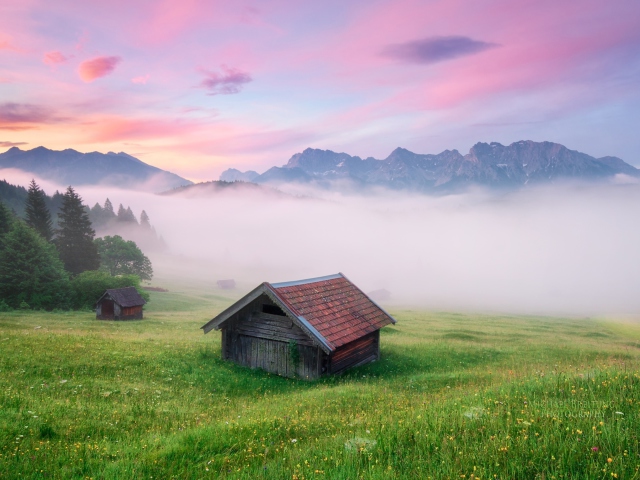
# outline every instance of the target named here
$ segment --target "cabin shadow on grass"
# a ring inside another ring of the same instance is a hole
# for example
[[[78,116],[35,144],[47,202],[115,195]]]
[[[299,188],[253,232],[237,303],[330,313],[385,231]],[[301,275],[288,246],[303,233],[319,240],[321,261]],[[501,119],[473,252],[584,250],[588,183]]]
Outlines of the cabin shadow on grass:
[[[503,358],[504,352],[491,348],[470,349],[465,346],[455,348],[445,343],[436,343],[409,347],[387,346],[382,349],[381,357],[378,361],[350,369],[339,375],[324,376],[311,381],[299,378],[289,378],[270,373],[258,368],[253,369],[221,359],[220,348],[212,347],[204,347],[199,350],[199,354],[191,359],[185,357],[183,362],[176,362],[176,357],[172,361],[175,369],[181,363],[194,384],[215,394],[223,394],[229,397],[259,396],[267,390],[275,394],[287,394],[297,392],[311,391],[321,387],[368,385],[373,381],[379,384],[386,384],[395,388],[399,385],[411,384],[411,388],[426,391],[471,383],[486,383],[490,378],[473,372],[480,366],[494,364]]]

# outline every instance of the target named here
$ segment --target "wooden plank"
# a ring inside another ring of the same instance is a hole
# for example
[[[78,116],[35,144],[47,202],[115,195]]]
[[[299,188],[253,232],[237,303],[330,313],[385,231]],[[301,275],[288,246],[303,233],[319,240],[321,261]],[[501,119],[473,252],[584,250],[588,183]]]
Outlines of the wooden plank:
[[[253,312],[250,317],[251,321],[270,322],[285,325],[289,325],[288,328],[292,328],[294,325],[293,321],[287,316],[275,315],[259,311],[257,312]]]
[[[351,358],[357,357],[364,354],[368,354],[370,352],[375,352],[375,347],[372,343],[371,345],[365,346],[364,347],[351,350],[348,355],[345,355],[335,359],[333,359],[334,363],[339,362],[347,361]]]
[[[310,346],[315,345],[305,337],[296,337],[286,336],[276,333],[259,329],[247,329],[243,328],[241,329],[237,329],[238,333],[243,335],[272,340],[285,342],[294,341],[301,345],[306,345]]]
[[[334,372],[331,373],[337,374],[341,373],[347,370],[348,369],[353,368],[373,362],[376,358],[374,354],[371,355],[363,358],[359,361],[355,363],[350,365],[342,366],[332,371]]]
[[[287,329],[277,326],[254,323],[239,323],[235,328],[236,330],[241,329],[248,331],[254,331],[258,333],[263,332],[270,332],[279,334],[284,337],[291,338],[309,338],[301,331],[297,331],[293,329]]]
[[[263,318],[262,315],[252,314],[240,319],[237,324],[261,325],[261,326],[278,328],[284,330],[294,330],[298,332],[303,333],[301,329],[293,323],[293,321],[287,317]]]
[[[330,369],[331,373],[338,373],[352,367],[373,361],[377,359],[379,354],[379,332],[377,331],[339,348],[331,358]]]
[[[339,355],[334,356],[334,361],[340,361],[346,358],[356,355],[365,350],[371,349],[375,350],[375,343],[371,342],[371,343],[361,345],[348,349],[350,350],[341,351]]]
[[[353,342],[353,344],[349,344],[346,346],[340,347],[333,355],[334,360],[339,360],[345,357],[353,355],[357,351],[372,347],[375,348],[375,339],[368,339],[365,341],[359,342]]]

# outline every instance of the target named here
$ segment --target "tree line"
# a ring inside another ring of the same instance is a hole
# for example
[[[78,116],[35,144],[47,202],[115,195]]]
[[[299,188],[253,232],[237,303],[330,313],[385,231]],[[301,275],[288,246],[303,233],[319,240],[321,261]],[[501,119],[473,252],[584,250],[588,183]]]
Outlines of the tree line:
[[[129,206],[126,207],[122,204],[116,209],[108,197],[103,204],[97,203],[92,207],[84,206],[97,236],[116,233],[134,240],[139,244],[144,244],[147,249],[162,250],[166,247],[162,236],[157,233],[155,228],[151,225],[149,217],[143,209],[138,219]],[[10,184],[5,180],[0,180],[0,200],[16,214],[22,218],[26,218],[26,207],[29,191],[24,187]],[[58,215],[63,201],[64,195],[57,190],[52,196],[42,193],[42,200],[51,213],[52,227],[57,229]]]
[[[44,192],[33,179],[29,186],[24,207],[25,220],[19,218],[0,201],[0,311],[18,308],[54,309],[89,308],[105,289],[132,286],[140,287],[140,280],[150,280],[154,274],[151,263],[134,242],[125,240],[117,235],[96,239],[92,223],[78,193],[70,186],[63,195],[58,214],[58,226],[54,228]],[[143,217],[150,228],[148,216]],[[148,297],[146,292],[140,292]]]

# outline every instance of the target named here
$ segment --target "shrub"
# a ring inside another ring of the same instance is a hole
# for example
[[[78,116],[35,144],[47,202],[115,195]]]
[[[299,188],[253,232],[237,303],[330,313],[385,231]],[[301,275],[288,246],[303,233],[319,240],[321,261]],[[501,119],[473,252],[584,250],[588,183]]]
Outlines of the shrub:
[[[73,293],[73,307],[79,309],[92,309],[95,303],[106,290],[125,287],[134,286],[145,300],[149,301],[149,294],[140,287],[140,279],[135,275],[129,275],[113,276],[103,271],[95,270],[93,271],[86,271],[76,276],[71,282]]]

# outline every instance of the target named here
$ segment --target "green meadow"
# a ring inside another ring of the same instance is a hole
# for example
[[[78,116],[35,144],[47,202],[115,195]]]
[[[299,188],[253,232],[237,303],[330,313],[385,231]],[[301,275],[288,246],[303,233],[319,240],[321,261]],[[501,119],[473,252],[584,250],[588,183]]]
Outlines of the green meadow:
[[[220,333],[201,334],[200,326],[235,300],[216,289],[177,285],[168,292],[152,292],[143,322],[97,322],[91,312],[56,313],[19,311],[0,314],[0,478],[189,479],[221,478],[440,479],[639,479],[640,324],[631,320],[461,314],[390,308],[399,324],[381,330],[381,360],[339,376],[310,382],[299,379],[287,379],[233,365],[220,359]]]

